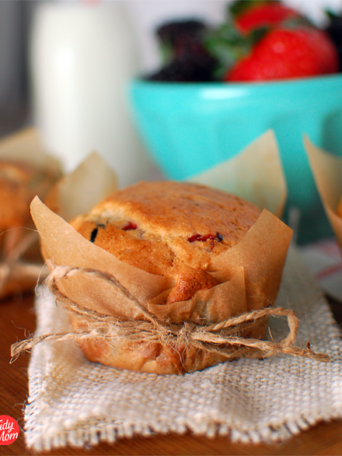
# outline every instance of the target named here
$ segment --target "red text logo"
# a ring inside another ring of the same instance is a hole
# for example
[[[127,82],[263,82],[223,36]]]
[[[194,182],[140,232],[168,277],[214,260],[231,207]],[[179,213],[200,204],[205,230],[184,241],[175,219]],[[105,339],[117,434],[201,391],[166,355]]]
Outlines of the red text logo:
[[[19,432],[19,428],[18,424],[15,419],[9,416],[5,415],[0,415],[0,445],[8,445],[13,443],[18,438]]]

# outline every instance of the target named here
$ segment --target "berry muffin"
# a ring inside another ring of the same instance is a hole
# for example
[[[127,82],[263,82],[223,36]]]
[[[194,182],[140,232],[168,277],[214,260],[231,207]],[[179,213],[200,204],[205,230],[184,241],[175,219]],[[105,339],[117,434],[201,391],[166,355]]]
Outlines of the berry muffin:
[[[150,273],[175,278],[175,285],[171,290],[167,298],[168,303],[188,300],[200,289],[209,289],[219,283],[207,271],[211,258],[234,246],[242,239],[250,227],[254,224],[261,212],[256,206],[235,196],[203,186],[188,183],[160,182],[147,183],[142,182],[117,192],[96,206],[89,214],[78,217],[71,222],[72,226],[87,239],[111,253],[122,261]]]
[[[261,212],[256,206],[235,196],[203,186],[189,183],[161,182],[140,183],[118,191],[93,208],[90,213],[76,218],[69,223],[86,239],[109,252],[122,261],[150,273],[173,278],[174,286],[165,295],[161,306],[179,306],[192,299],[197,294],[221,284],[210,271],[210,263],[212,259],[239,243],[258,218]],[[78,342],[88,359],[123,369],[162,374],[179,374],[205,368],[227,359],[222,354],[191,347],[186,344],[170,346],[161,342],[143,342],[119,341],[114,344],[101,339],[81,337]],[[74,330],[79,331],[88,327],[87,318],[71,314],[71,320]],[[263,337],[266,324],[264,320],[243,335],[249,337]],[[199,321],[201,325],[211,322],[206,303],[202,303]]]

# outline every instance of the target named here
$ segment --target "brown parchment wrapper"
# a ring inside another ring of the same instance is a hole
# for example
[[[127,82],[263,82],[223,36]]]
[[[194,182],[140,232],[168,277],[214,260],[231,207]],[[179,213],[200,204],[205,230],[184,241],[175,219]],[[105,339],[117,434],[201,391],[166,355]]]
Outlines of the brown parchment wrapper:
[[[47,206],[66,220],[70,220],[81,214],[88,212],[98,203],[117,190],[118,186],[118,181],[115,173],[97,152],[93,152],[72,172],[60,178],[51,190],[44,202]]]
[[[287,195],[287,187],[281,163],[279,151],[276,139],[273,130],[268,130],[244,149],[244,150],[234,157],[220,164],[205,172],[188,179],[189,182],[195,182],[234,194],[253,203],[261,209],[266,209],[281,218]]]
[[[115,173],[97,152],[93,152],[72,172],[60,178],[50,191],[45,200],[46,205],[52,210],[66,220],[70,220],[78,215],[90,211],[92,208],[106,197],[117,190],[117,177]],[[42,251],[44,251],[44,245],[41,245]]]
[[[39,199],[35,198],[31,205],[31,213],[40,235],[45,258],[51,260],[54,266],[68,266],[97,270],[115,277],[141,304],[159,319],[167,319],[176,323],[183,321],[203,322],[205,312],[207,322],[218,322],[248,310],[256,309],[272,304],[278,290],[288,247],[293,232],[275,216],[265,210],[254,225],[237,245],[215,258],[210,265],[210,272],[222,283],[211,289],[198,291],[191,300],[164,305],[163,295],[174,285],[173,279],[151,274],[120,261],[111,254],[85,239],[65,221],[46,207]],[[91,278],[76,275],[58,280],[58,289],[71,300],[88,309],[126,320],[145,319],[142,315],[126,296],[119,292],[114,293],[112,288],[103,279],[96,277]]]
[[[304,143],[317,188],[319,193],[328,218],[335,233],[339,245],[342,250],[342,218],[337,215],[336,210],[342,196],[342,158],[331,154],[317,147],[306,137],[304,137]]]

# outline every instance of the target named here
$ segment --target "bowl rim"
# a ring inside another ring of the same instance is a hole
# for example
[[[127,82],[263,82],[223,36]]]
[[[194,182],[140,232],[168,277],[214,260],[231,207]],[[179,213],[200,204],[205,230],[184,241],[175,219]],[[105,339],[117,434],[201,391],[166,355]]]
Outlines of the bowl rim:
[[[206,89],[223,91],[241,90],[245,90],[249,91],[254,90],[261,90],[277,88],[299,88],[326,85],[328,81],[332,84],[342,83],[342,73],[333,73],[324,75],[308,77],[267,81],[246,82],[234,83],[227,83],[222,81],[214,82],[173,82],[151,81],[144,79],[140,76],[133,78],[131,82],[131,87],[136,88],[160,89],[177,90],[193,90],[193,91]]]

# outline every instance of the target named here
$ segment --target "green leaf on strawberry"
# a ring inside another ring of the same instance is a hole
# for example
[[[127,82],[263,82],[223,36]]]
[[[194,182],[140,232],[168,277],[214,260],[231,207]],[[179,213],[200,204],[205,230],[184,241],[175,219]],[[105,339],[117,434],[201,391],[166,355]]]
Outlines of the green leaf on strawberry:
[[[233,18],[238,18],[239,16],[252,8],[254,8],[257,6],[262,5],[269,2],[267,1],[269,0],[238,0],[227,6],[230,14]],[[271,3],[277,3],[279,2],[275,0],[275,1]]]
[[[271,1],[267,0],[261,1],[249,1],[245,1],[234,3],[231,8],[231,12],[235,25],[242,33],[246,34],[254,29],[264,26],[276,26],[283,23],[287,19],[300,17],[298,12],[284,5],[277,1]]]
[[[224,24],[217,29],[211,31],[204,36],[204,45],[209,53],[216,59],[218,63],[215,70],[215,79],[222,79],[227,72],[236,62],[249,55],[254,45],[268,32],[269,28],[267,27],[262,27],[254,30],[246,36],[242,35],[234,25],[228,22]]]

